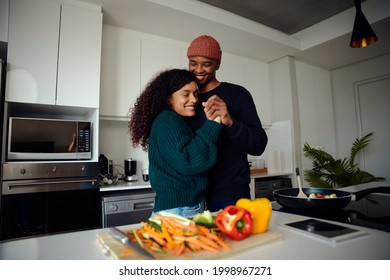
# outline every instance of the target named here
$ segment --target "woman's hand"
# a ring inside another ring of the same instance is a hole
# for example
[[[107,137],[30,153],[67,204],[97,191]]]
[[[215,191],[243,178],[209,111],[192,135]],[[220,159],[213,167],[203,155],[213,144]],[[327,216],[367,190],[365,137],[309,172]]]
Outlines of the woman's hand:
[[[221,121],[219,122],[226,126],[229,127],[233,124],[233,121],[229,113],[226,105],[224,101],[217,96],[213,94],[207,101],[202,103],[203,104],[206,117],[210,120],[218,121],[215,119],[220,116]]]
[[[221,122],[221,118],[222,117],[218,116],[214,119],[212,120],[220,124]]]

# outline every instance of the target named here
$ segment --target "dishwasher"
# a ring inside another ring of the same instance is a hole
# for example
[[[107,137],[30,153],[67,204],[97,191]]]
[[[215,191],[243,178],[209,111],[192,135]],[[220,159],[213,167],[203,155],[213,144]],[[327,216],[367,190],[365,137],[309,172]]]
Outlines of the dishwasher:
[[[291,178],[285,177],[266,177],[264,178],[256,178],[255,181],[255,197],[258,198],[263,197],[267,198],[271,201],[275,201],[273,194],[273,191],[277,189],[284,188],[292,188],[292,185]]]
[[[138,189],[134,190],[109,192],[102,196],[102,224],[104,228],[139,223],[143,221],[146,222],[151,215],[154,207],[155,193],[150,189]]]

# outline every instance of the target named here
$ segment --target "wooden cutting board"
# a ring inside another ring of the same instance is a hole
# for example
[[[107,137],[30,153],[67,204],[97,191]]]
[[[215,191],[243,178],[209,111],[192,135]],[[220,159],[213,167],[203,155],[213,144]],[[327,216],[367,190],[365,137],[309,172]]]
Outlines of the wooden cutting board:
[[[184,259],[204,260],[211,259],[223,259],[233,257],[236,255],[245,251],[283,239],[283,235],[280,231],[270,231],[260,234],[252,235],[245,239],[240,241],[235,241],[228,239],[226,239],[232,250],[223,250],[218,253],[214,253],[202,251],[184,254],[183,256],[175,256],[169,253],[165,254],[156,253],[152,253],[156,258],[161,260]],[[126,260],[137,260],[142,259],[142,256],[132,253],[129,254],[129,249],[111,236],[107,229],[103,229],[97,233],[97,239],[103,250],[105,251],[106,255],[110,255],[113,259]]]

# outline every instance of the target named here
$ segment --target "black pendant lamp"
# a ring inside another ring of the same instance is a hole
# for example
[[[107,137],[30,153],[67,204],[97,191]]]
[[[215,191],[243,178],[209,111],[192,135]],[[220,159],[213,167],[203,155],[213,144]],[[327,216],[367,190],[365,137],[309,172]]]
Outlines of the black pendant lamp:
[[[375,43],[378,39],[376,35],[365,17],[361,9],[361,0],[354,0],[355,5],[356,9],[356,13],[352,35],[350,45],[350,47],[355,48],[363,48],[367,46]]]

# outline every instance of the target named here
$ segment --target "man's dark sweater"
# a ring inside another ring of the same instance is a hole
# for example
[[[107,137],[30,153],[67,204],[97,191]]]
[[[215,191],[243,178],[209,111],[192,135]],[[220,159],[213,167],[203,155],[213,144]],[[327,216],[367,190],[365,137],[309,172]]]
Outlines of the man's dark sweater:
[[[200,104],[213,95],[217,95],[226,103],[228,111],[233,120],[233,125],[229,128],[223,127],[218,140],[218,155],[217,162],[213,168],[209,171],[210,185],[207,191],[207,201],[210,205],[215,202],[231,201],[235,201],[243,197],[250,198],[250,170],[248,162],[247,155],[261,155],[264,151],[268,141],[267,135],[262,127],[261,122],[259,118],[251,95],[244,87],[237,85],[224,82],[211,91],[199,94],[198,96]],[[188,122],[193,130],[198,129],[207,120],[203,111],[204,107],[200,105],[197,109],[196,115]]]

